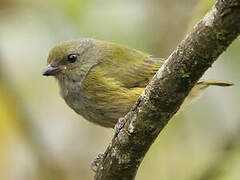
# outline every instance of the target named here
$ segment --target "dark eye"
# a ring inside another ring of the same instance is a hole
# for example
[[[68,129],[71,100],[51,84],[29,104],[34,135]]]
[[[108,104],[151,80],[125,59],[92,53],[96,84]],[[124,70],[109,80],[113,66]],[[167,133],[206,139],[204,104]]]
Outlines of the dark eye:
[[[71,55],[67,55],[69,56],[67,57],[69,62],[72,63],[73,63],[77,60],[78,56],[78,54],[69,54]]]

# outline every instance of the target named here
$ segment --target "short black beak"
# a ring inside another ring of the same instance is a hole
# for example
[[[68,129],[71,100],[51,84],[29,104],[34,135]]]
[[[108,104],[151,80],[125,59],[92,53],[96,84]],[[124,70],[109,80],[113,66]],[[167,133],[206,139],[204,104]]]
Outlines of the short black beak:
[[[47,68],[43,73],[44,76],[53,76],[59,72],[63,70],[63,68],[61,67],[54,67],[50,65],[48,65]]]

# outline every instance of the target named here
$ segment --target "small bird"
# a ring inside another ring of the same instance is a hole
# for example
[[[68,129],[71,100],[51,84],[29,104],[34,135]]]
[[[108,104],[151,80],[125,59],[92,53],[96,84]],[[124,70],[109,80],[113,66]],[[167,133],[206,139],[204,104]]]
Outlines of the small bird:
[[[54,76],[58,81],[60,88],[60,93],[65,101],[74,111],[82,116],[87,120],[99,125],[106,127],[114,127],[120,117],[122,117],[129,111],[145,88],[149,83],[154,75],[163,64],[165,59],[155,57],[151,55],[119,44],[98,40],[86,38],[81,38],[81,39],[66,41],[59,44],[50,50],[47,61],[47,67],[43,74],[45,76]],[[215,80],[205,80],[197,83],[184,102],[189,101],[198,96],[202,90],[211,85],[222,86],[229,86],[234,85],[230,82]]]

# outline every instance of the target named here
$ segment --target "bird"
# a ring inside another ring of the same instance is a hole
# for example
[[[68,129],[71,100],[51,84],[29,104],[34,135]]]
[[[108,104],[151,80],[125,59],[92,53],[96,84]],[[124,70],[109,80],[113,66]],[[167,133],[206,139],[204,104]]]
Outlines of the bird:
[[[124,116],[130,110],[153,77],[166,60],[163,58],[158,58],[150,54],[139,51],[120,44],[89,38],[81,38],[77,39],[65,41],[58,44],[50,50],[47,60],[47,66],[43,73],[44,76],[53,76],[57,79],[60,89],[60,94],[68,106],[85,119],[89,121],[104,127],[109,127],[113,128],[117,122],[119,118]],[[184,102],[192,101],[192,99],[196,99],[203,90],[212,85],[225,87],[226,86],[232,86],[234,83],[220,80],[206,80],[197,82]]]

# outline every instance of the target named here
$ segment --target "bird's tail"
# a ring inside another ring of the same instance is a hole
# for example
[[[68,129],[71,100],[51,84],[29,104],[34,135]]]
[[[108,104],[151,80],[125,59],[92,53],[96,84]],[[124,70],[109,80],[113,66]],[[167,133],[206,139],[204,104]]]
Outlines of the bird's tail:
[[[206,80],[202,81],[199,81],[196,86],[200,86],[198,85],[205,87],[207,87],[212,85],[217,86],[226,87],[234,85],[232,82],[225,81],[219,80]]]
[[[225,81],[219,80],[203,80],[205,81],[200,81],[193,87],[188,96],[185,100],[184,103],[185,104],[191,103],[193,101],[199,98],[203,91],[205,89],[210,86],[215,86],[226,87],[234,85],[232,82]]]

